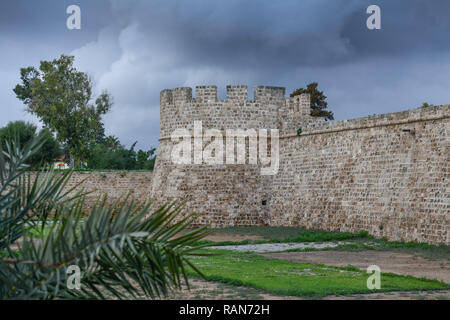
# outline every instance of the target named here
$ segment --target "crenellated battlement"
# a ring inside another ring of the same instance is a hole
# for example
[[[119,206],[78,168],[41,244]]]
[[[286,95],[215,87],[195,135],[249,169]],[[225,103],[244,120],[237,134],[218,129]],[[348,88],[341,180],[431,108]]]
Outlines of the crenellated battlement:
[[[165,89],[161,91],[161,103],[168,104],[172,104],[176,102],[183,103],[188,103],[193,101],[200,102],[215,102],[219,101],[228,102],[255,102],[276,104],[282,106],[284,106],[286,102],[286,90],[284,87],[266,86],[254,86],[254,99],[249,101],[248,86],[246,85],[226,85],[226,100],[218,100],[217,96],[217,86],[213,85],[195,86],[195,97],[193,97],[192,88],[188,87],[181,87],[170,89]],[[308,94],[303,94],[303,95],[288,99],[295,101],[299,100],[304,101],[309,100]]]
[[[233,102],[247,102],[248,100],[248,87],[245,85],[228,85],[226,88],[226,101]]]
[[[263,103],[280,104],[284,104],[285,102],[285,88],[283,87],[261,86],[257,86],[254,90],[254,100]]]
[[[310,94],[305,93],[294,97],[290,97],[286,99],[286,103],[285,112],[287,114],[298,114],[305,118],[306,120],[306,118],[310,119],[311,118],[310,114],[311,110],[311,107]]]
[[[196,86],[196,90],[195,93],[196,97],[195,98],[197,102],[209,102],[213,103],[217,101],[217,87],[214,85],[207,85],[203,86]]]
[[[166,137],[177,128],[191,128],[194,120],[201,120],[205,127],[218,128],[267,128],[284,130],[286,134],[295,132],[303,124],[313,121],[320,121],[319,117],[312,119],[310,115],[310,98],[308,94],[286,98],[286,91],[285,87],[263,86],[254,87],[254,100],[249,100],[248,85],[227,85],[226,90],[226,97],[223,101],[218,99],[217,86],[213,85],[195,86],[195,98],[191,87],[183,87],[161,90],[161,137]]]
[[[192,99],[192,88],[188,87],[180,87],[172,90],[173,103],[182,102],[190,102]]]
[[[172,90],[168,89],[165,89],[160,92],[160,103],[161,107],[164,105],[171,104],[173,103],[173,99]]]

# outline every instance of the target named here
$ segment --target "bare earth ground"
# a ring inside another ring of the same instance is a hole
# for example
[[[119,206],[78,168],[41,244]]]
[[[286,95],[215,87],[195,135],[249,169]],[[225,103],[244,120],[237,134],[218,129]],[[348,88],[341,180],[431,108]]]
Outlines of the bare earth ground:
[[[366,251],[323,251],[301,252],[288,252],[263,254],[263,256],[268,257],[288,260],[298,262],[303,262],[317,264],[323,264],[335,266],[343,266],[352,265],[361,269],[366,270],[368,266],[373,265],[379,266],[382,272],[394,273],[404,275],[410,275],[416,277],[422,277],[432,279],[437,279],[450,284],[450,260],[429,260],[407,253],[392,251],[384,251],[368,250]]]
[[[265,240],[265,238],[257,235],[247,235],[231,234],[218,232],[214,232],[216,233],[211,234],[201,240],[207,240],[217,242],[222,242],[229,241],[238,242],[246,240]]]
[[[186,286],[182,291],[172,294],[168,299],[177,300],[264,300],[304,300],[305,298],[286,296],[279,296],[264,292],[256,289],[230,285],[214,282],[209,282],[198,279],[190,279],[191,290],[187,290]],[[441,299],[450,300],[450,290],[444,291],[403,292],[378,293],[368,294],[359,294],[344,296],[328,296],[321,299],[326,300],[420,300],[439,300]]]
[[[287,300],[299,300],[299,297],[281,297],[255,289],[246,287],[229,285],[217,282],[211,282],[195,278],[189,278],[190,287],[189,291],[185,285],[182,291],[173,293],[168,299],[181,300],[276,300],[280,299]]]

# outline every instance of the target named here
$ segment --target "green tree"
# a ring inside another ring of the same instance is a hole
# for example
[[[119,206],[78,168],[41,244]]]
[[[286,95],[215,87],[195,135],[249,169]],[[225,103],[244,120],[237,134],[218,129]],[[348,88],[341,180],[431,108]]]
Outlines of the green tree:
[[[109,136],[106,144],[97,144],[93,149],[93,151],[87,163],[88,168],[92,169],[125,170],[132,170],[136,169],[136,153],[134,149],[135,144],[134,143],[130,149],[125,148],[115,136],[114,138],[114,144],[108,144],[108,140],[113,136]]]
[[[334,120],[334,116],[331,111],[327,110],[328,104],[326,101],[326,97],[323,92],[318,90],[318,85],[317,81],[312,83],[308,84],[306,89],[302,88],[297,89],[292,92],[290,96],[292,97],[306,93],[310,94],[311,100],[311,116],[318,117],[325,117],[326,120]]]
[[[424,102],[420,108],[427,108],[435,106],[432,104],[430,104],[426,102]]]
[[[14,89],[16,95],[27,107],[27,111],[39,117],[45,126],[56,132],[56,136],[59,141],[65,144],[70,153],[71,157],[81,161],[87,160],[102,128],[101,123],[101,117],[109,111],[112,104],[110,95],[104,91],[94,100],[92,93],[92,82],[89,76],[73,67],[74,56],[61,55],[61,57],[52,61],[41,61],[39,70],[34,67],[29,67],[20,69],[21,81]]]
[[[155,154],[156,149],[155,148],[151,148],[151,149],[147,151],[141,150],[138,151],[137,154],[136,168],[142,170],[153,170],[156,158],[154,154]]]
[[[120,141],[119,140],[116,136],[111,135],[107,137],[106,136],[105,143],[107,148],[112,151],[116,150],[120,145]]]
[[[149,151],[139,150],[137,153],[134,149],[137,142],[136,142],[128,149],[120,143],[120,140],[116,137],[111,135],[105,138],[105,142],[102,144],[96,144],[87,163],[88,168],[99,170],[105,169],[112,170],[153,170],[156,158],[155,155],[156,149],[152,147]]]
[[[56,158],[57,158],[63,154],[63,150],[59,142],[55,139],[53,134],[49,128],[43,128],[38,134],[37,136],[42,138],[45,142],[37,154],[37,155],[32,157],[32,164],[38,164],[42,162],[46,163],[50,163]]]
[[[98,144],[105,144],[106,140],[104,124],[101,122],[100,121],[96,139],[95,137],[95,142]]]
[[[28,122],[22,121],[13,121],[8,123],[4,128],[0,128],[0,139],[4,150],[7,141],[11,141],[17,139],[20,146],[24,146],[28,142],[34,137],[36,136],[37,127],[33,124]]]
[[[67,184],[71,176],[71,170],[61,174],[52,170],[37,173],[33,179],[25,170],[27,159],[40,149],[42,139],[33,139],[23,148],[14,143],[7,142],[7,152],[0,149],[0,299],[103,299],[114,296],[120,299],[143,296],[150,297],[165,297],[173,290],[180,289],[183,281],[188,282],[186,267],[199,271],[190,260],[191,256],[198,254],[196,242],[208,234],[205,227],[192,230],[187,229],[198,217],[192,214],[180,220],[181,207],[170,203],[152,211],[150,204],[122,199],[109,206],[102,200],[86,214],[82,210],[84,198],[82,192],[74,192],[74,188],[68,188]],[[78,267],[82,275],[80,288],[71,289],[67,284],[72,273],[71,266]],[[45,235],[42,239],[38,238],[39,233]],[[21,239],[21,244],[17,246],[17,239]]]
[[[0,146],[5,150],[7,141],[17,140],[20,147],[24,147],[27,143],[38,136],[42,138],[43,144],[39,151],[29,158],[27,163],[34,167],[41,164],[53,162],[51,161],[62,154],[62,148],[51,132],[48,128],[44,128],[37,134],[37,127],[30,123],[23,121],[14,121],[7,124],[8,125],[0,129]]]

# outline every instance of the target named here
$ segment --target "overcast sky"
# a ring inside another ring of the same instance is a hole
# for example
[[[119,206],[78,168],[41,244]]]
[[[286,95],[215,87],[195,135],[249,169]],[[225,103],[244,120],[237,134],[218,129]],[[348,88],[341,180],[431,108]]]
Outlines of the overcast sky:
[[[226,84],[234,84],[286,86],[288,93],[315,80],[328,97],[329,106],[338,120],[403,110],[420,106],[425,101],[435,104],[449,104],[450,98],[450,0],[391,0],[387,1],[365,0],[289,0],[277,1],[223,0],[219,1],[205,0],[161,1],[143,0],[38,0],[2,0],[0,6],[0,127],[13,120],[25,119],[37,123],[37,119],[27,114],[12,90],[19,81],[20,67],[39,65],[39,61],[57,58],[62,54],[74,55],[76,67],[92,76],[96,93],[106,89],[114,98],[113,110],[104,118],[107,135],[117,135],[127,147],[137,140],[140,148],[156,147],[159,134],[159,92],[166,88],[214,84],[218,86],[220,99],[224,97]],[[368,30],[366,26],[366,7],[375,3],[381,7],[381,30]],[[73,3],[81,7],[81,30],[67,30],[66,25],[66,8]]]

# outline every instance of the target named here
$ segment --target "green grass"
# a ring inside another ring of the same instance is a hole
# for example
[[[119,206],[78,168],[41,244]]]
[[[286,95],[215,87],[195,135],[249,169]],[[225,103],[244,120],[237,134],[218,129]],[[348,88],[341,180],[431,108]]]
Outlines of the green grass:
[[[232,227],[217,229],[211,229],[220,233],[224,233],[236,235],[253,235],[263,237],[268,240],[282,240],[295,237],[300,233],[309,231],[311,231],[303,228],[291,227],[275,227],[259,226],[254,227]]]
[[[51,229],[51,225],[47,225],[43,228],[39,227],[33,227],[27,228],[25,232],[24,231],[24,236],[32,236],[39,239],[43,239],[47,237],[49,234]]]
[[[423,279],[386,273],[381,274],[381,290],[369,290],[366,285],[368,274],[353,266],[343,267],[337,267],[293,262],[284,260],[267,258],[254,254],[234,252],[223,250],[204,250],[210,253],[216,253],[217,255],[198,257],[193,257],[192,260],[209,281],[217,281],[229,284],[251,287],[279,295],[284,295],[317,297],[329,295],[337,295],[380,292],[399,291],[430,290],[450,289],[450,285],[436,280]],[[189,270],[190,275],[195,276],[194,270]]]
[[[368,241],[363,239],[350,240],[351,243],[341,244],[335,247],[316,249],[312,248],[283,250],[283,252],[295,252],[318,251],[358,251],[367,250],[390,251],[394,251],[407,253],[419,256],[429,260],[438,260],[445,259],[450,260],[450,246],[444,245],[432,245],[424,243],[408,242],[399,242],[389,241],[385,239],[372,239]]]
[[[239,235],[256,235],[264,238],[267,240],[245,240],[236,242],[230,241],[215,242],[206,240],[200,241],[197,244],[208,244],[216,246],[232,245],[255,244],[271,243],[314,242],[337,241],[360,239],[370,239],[368,233],[364,231],[358,233],[340,232],[313,230],[307,230],[302,228],[288,227],[232,227],[234,228],[214,229],[211,230],[220,233],[225,233]]]
[[[130,170],[118,169],[79,169],[81,168],[72,170],[76,172],[125,172],[123,173],[130,172],[153,172],[153,170],[141,169]],[[67,170],[71,170],[73,169],[62,169],[61,171]]]
[[[26,226],[25,229],[24,236],[32,236],[39,239],[42,239],[48,236],[53,226],[53,224],[58,223],[58,220],[53,220],[49,219],[46,223],[44,227],[42,228],[41,222],[37,220],[34,222],[38,224],[37,225],[31,226]]]
[[[121,172],[125,173],[130,172],[153,172],[153,170],[143,169],[126,170],[124,169],[95,169],[81,168],[77,168],[73,169],[69,168],[67,169],[56,169],[60,172],[72,171],[77,172]],[[34,171],[37,169],[32,167],[25,170],[29,171]]]
[[[216,242],[204,240],[197,243],[199,244],[215,246],[236,245],[254,244],[275,243],[286,243],[340,241],[347,241],[352,243],[347,244],[343,244],[333,248],[315,249],[296,249],[286,250],[291,252],[300,251],[333,250],[386,250],[404,252],[417,255],[430,260],[446,259],[450,261],[450,246],[444,245],[432,245],[424,243],[389,241],[386,239],[375,239],[366,232],[353,233],[343,232],[345,233],[316,230],[307,230],[302,228],[290,227],[237,227],[218,229],[211,229],[216,232],[239,235],[255,235],[265,238],[265,240],[221,241],[223,242]]]
[[[373,250],[384,251],[397,252],[408,253],[414,256],[413,259],[416,256],[432,261],[441,260],[445,259],[450,260],[450,246],[436,246],[428,249],[424,249],[419,247],[400,247],[394,248],[384,247],[368,244],[362,244],[357,242],[349,244],[344,244],[334,247],[316,249],[318,248],[291,249],[271,252],[271,253],[284,252],[302,252],[325,251],[354,251]],[[444,268],[444,261],[440,263]]]
[[[329,250],[344,250],[348,251],[353,250],[359,251],[360,250],[364,250],[395,251],[409,253],[415,255],[417,255],[429,260],[436,260],[445,259],[450,260],[450,246],[444,245],[432,245],[424,243],[408,242],[395,242],[384,239],[374,239],[368,242],[357,240],[350,244],[344,244],[334,248],[329,248]]]
[[[404,252],[417,255],[430,260],[434,260],[445,259],[450,260],[450,246],[442,245],[437,246],[424,243],[408,242],[401,242],[389,241],[385,239],[375,239],[366,232],[352,233],[345,232],[345,233],[314,230],[306,230],[301,228],[289,227],[232,227],[234,228],[212,229],[217,232],[240,235],[257,235],[265,238],[268,240],[252,240],[215,242],[207,240],[200,240],[195,244],[202,245],[220,246],[231,245],[260,244],[269,243],[286,243],[340,241],[347,241],[352,243],[343,244],[333,248],[315,249],[297,249],[285,250],[289,252],[325,250],[344,250],[348,251],[367,250],[385,250]],[[28,231],[38,238],[44,238],[49,232],[51,224],[45,226],[44,231],[40,228],[29,229]]]
[[[4,250],[0,250],[0,259],[6,257],[10,256],[9,255],[7,249],[2,249]],[[11,250],[11,253],[16,256],[19,256],[19,251],[17,250]]]
[[[390,249],[419,255],[425,258],[433,260],[441,259],[445,259],[450,260],[450,246],[444,245],[432,245],[424,243],[408,242],[397,242],[389,241],[385,239],[381,239],[376,241],[378,246],[375,246],[375,249],[380,250],[386,250]]]

